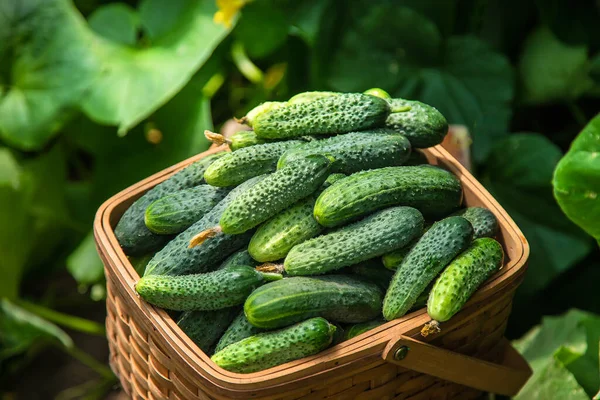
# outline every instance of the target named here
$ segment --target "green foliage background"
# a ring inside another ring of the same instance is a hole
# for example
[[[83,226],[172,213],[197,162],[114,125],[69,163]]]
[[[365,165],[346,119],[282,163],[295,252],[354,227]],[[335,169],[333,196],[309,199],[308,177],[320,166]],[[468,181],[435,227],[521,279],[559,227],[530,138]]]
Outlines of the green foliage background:
[[[304,90],[360,91],[380,86],[395,96],[420,100],[438,107],[452,124],[465,124],[471,133],[475,173],[519,224],[532,246],[529,271],[516,299],[508,334],[514,339],[539,322],[542,315],[560,313],[573,306],[600,313],[600,301],[595,284],[600,278],[597,243],[565,216],[553,198],[551,182],[555,167],[579,131],[600,109],[600,9],[594,0],[580,0],[575,8],[568,0],[399,0],[357,0],[345,2],[334,0],[256,0],[246,5],[229,27],[212,22],[217,7],[213,0],[149,0],[114,2],[91,0],[7,0],[0,2],[0,272],[0,310],[0,384],[14,390],[15,378],[43,347],[40,343],[54,343],[96,371],[102,378],[80,390],[101,396],[114,381],[108,369],[80,350],[64,329],[103,336],[101,324],[71,314],[86,315],[88,308],[99,310],[104,293],[102,265],[95,251],[91,229],[95,210],[105,199],[138,180],[209,147],[202,133],[268,99],[285,99]],[[539,367],[544,374],[565,375],[589,394],[598,387],[597,331],[587,330],[595,338],[595,378],[580,377],[565,359],[553,355],[557,365]],[[581,320],[568,315],[558,322],[564,326],[579,326]],[[561,343],[542,353],[549,358]]]

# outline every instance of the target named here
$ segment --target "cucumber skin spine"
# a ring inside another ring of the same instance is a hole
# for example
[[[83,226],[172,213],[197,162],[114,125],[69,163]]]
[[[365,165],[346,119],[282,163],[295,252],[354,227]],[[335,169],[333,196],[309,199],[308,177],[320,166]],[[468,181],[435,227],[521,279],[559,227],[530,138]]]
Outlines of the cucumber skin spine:
[[[478,238],[472,242],[471,246],[453,260],[437,279],[429,296],[427,304],[427,311],[432,319],[441,322],[447,321],[459,311],[478,288],[484,282],[492,275],[502,267],[504,253],[502,247],[498,242],[491,238]]]
[[[391,113],[386,120],[385,127],[399,131],[406,136],[414,148],[426,148],[434,146],[441,143],[448,131],[448,124],[445,118],[436,108],[418,101],[414,101],[402,99],[390,99],[389,101],[392,108],[397,108],[406,106],[410,106],[411,110],[395,113]]]
[[[219,340],[215,348],[215,352],[219,351],[231,344],[236,343],[248,337],[256,335],[266,331],[263,329],[255,327],[249,323],[242,309],[227,328]]]
[[[211,360],[221,367],[232,372],[245,373],[256,372],[315,354],[326,348],[331,344],[336,328],[326,320],[322,318],[313,318],[278,331],[261,333],[247,338],[226,347],[212,356]]]
[[[437,222],[425,233],[398,268],[390,284],[384,300],[383,311],[384,318],[389,321],[403,316],[413,307],[418,297],[434,279],[451,261],[455,257],[470,245],[472,240],[473,229],[470,223],[462,217],[452,216]]]
[[[284,269],[289,276],[309,275],[317,275],[348,266],[379,256],[404,246],[421,233],[423,229],[424,219],[419,211],[410,207],[392,207],[372,214],[362,220],[338,229],[330,233],[312,239],[293,247],[284,260]],[[332,187],[341,184],[342,180]]]
[[[308,135],[336,134],[362,130],[374,127],[383,127],[390,112],[389,103],[385,100],[374,96],[354,93],[346,93],[337,95],[318,98],[313,101],[290,104],[262,113],[255,118],[253,127],[258,137],[268,139],[282,139]]]
[[[480,207],[470,207],[457,211],[453,215],[461,216],[468,220],[472,225],[474,229],[474,239],[485,237],[493,237],[498,233],[499,227],[498,221],[493,213],[486,208]]]
[[[214,311],[187,311],[182,314],[177,322],[177,324],[182,330],[202,351],[208,355],[212,354],[216,344],[223,333],[232,322],[235,317],[239,312],[239,307],[233,307]]]
[[[278,328],[310,318],[319,316],[335,322],[350,323],[356,323],[370,320],[380,315],[383,293],[377,285],[348,275],[327,275],[318,277],[292,277],[269,283],[257,289],[247,298],[244,304],[244,312],[249,322],[254,326],[266,329]]]

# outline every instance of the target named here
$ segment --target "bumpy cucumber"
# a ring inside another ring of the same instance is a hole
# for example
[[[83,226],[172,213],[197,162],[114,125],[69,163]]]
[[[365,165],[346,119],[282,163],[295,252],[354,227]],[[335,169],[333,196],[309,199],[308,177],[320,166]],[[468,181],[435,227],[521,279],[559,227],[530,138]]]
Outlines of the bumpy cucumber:
[[[316,155],[307,157],[274,172],[232,201],[225,210],[220,220],[220,226],[223,232],[231,234],[239,234],[247,231],[267,220],[296,202],[311,195],[323,184],[327,177],[333,161],[326,156]]]
[[[392,207],[375,213],[358,222],[348,225],[330,233],[311,239],[292,248],[285,259],[284,268],[288,275],[314,275],[321,274],[355,264],[405,246],[414,238],[422,232],[424,222],[423,217],[419,211],[410,207]],[[336,187],[339,183],[331,187]]]
[[[287,104],[291,104],[308,103],[318,99],[334,96],[338,96],[342,93],[337,92],[323,91],[312,91],[300,93],[292,97],[288,100]]]
[[[427,148],[441,143],[448,130],[448,124],[445,118],[438,110],[433,107],[418,101],[413,101],[402,99],[390,99],[391,108],[411,107],[408,111],[398,112],[391,113],[387,118],[385,126],[398,131],[406,136],[414,148]]]
[[[405,246],[399,249],[383,255],[381,259],[384,267],[394,272],[406,256],[412,249],[416,244],[422,235],[421,234]],[[424,234],[431,226],[430,224],[426,224],[422,233]]]
[[[412,308],[419,296],[433,280],[450,262],[454,257],[467,248],[472,239],[473,229],[470,223],[462,217],[452,216],[437,222],[424,234],[412,250],[404,259],[393,277],[385,297],[383,309],[383,315],[387,321],[401,317]]]
[[[336,184],[323,191],[317,200],[314,212],[315,217],[319,223],[327,227],[343,224],[381,208],[397,205],[401,205],[415,207],[428,217],[445,216],[459,207],[462,200],[462,190],[460,182],[452,173],[437,167],[426,165],[424,166],[409,166],[391,167],[359,172],[341,180]]]
[[[494,237],[497,233],[499,229],[498,221],[492,212],[486,208],[478,207],[470,207],[460,210],[453,214],[461,216],[468,220],[472,225],[474,229],[474,239],[485,237]]]
[[[248,337],[256,335],[265,331],[265,330],[254,326],[249,323],[243,311],[241,311],[229,326],[216,345],[215,352],[219,351],[231,344],[238,342]]]
[[[415,149],[413,149],[409,157],[405,162],[404,165],[410,166],[423,165],[429,164],[427,157],[420,151]]]
[[[390,105],[386,100],[373,96],[362,94],[341,94],[333,96],[327,96],[318,98],[313,101],[289,104],[260,114],[256,117],[252,125],[258,137],[269,139],[279,139],[295,137],[306,135],[337,134],[383,126],[390,112]]]
[[[354,275],[358,276],[378,285],[382,289],[385,291],[388,287],[394,272],[384,267],[379,259],[374,258],[348,267],[342,271],[343,273],[347,272]]]
[[[233,254],[224,261],[217,269],[222,269],[227,268],[231,266],[246,265],[255,267],[259,264],[251,257],[247,249],[243,249]]]
[[[331,344],[336,328],[326,320],[322,318],[313,318],[287,328],[272,332],[268,332],[249,337],[226,347],[212,356],[212,360],[221,367],[232,372],[247,373],[259,371],[318,353]]]
[[[280,168],[303,157],[314,154],[329,154],[336,160],[331,170],[348,174],[368,169],[402,165],[408,159],[411,150],[409,141],[402,135],[386,130],[379,132],[373,130],[368,132],[354,132],[304,144],[305,145],[287,150],[280,158],[277,165]]]
[[[261,144],[244,148],[228,153],[207,168],[204,177],[208,184],[219,187],[235,186],[253,177],[272,172],[276,170],[277,162],[281,155],[287,150],[303,143],[302,141],[293,140]]]
[[[161,198],[155,201],[146,209],[145,216],[145,224],[152,232],[160,234],[175,234],[181,232],[186,229],[208,212],[226,196],[229,190],[222,188],[218,188],[208,185],[200,185],[195,187],[181,190]]]
[[[248,266],[230,266],[230,267],[207,273],[178,276],[153,275],[142,277],[136,285],[136,290],[141,297],[149,303],[162,308],[179,311],[196,310],[216,310],[241,304],[252,291],[256,287],[263,283],[265,279],[275,279],[273,274],[264,274]]]
[[[368,331],[384,324],[386,321],[382,319],[375,319],[373,320],[356,324],[354,324],[348,328],[346,330],[345,340],[348,340]]]
[[[320,316],[332,321],[347,323],[354,323],[366,321],[374,318],[380,314],[382,299],[382,291],[374,284],[346,275],[327,275],[319,277],[293,277],[269,283],[255,290],[247,299],[244,305],[245,314],[251,324],[261,328],[270,329],[282,327],[311,317]]]
[[[187,311],[182,314],[177,323],[183,331],[202,351],[209,355],[213,353],[215,345],[223,333],[232,322],[235,317],[239,312],[239,307],[231,307],[226,309],[211,311]]]
[[[265,176],[261,176],[249,180],[234,189],[220,202],[202,218],[187,229],[170,242],[150,260],[143,275],[181,275],[211,271],[229,255],[247,245],[251,237],[251,233],[240,235],[228,235],[220,233],[209,239],[201,246],[190,248],[188,243],[196,234],[217,224],[225,208],[236,198],[262,180]]]
[[[427,325],[422,332],[425,337],[433,331],[439,330],[439,322],[447,321],[458,312],[482,283],[487,280],[490,276],[501,268],[503,260],[503,250],[501,245],[492,238],[480,238],[473,241],[469,248],[453,260],[435,282],[427,303],[427,311],[433,322]]]
[[[125,212],[119,221],[115,229],[115,234],[124,252],[128,255],[141,256],[159,249],[167,243],[170,239],[168,236],[156,235],[147,228],[144,222],[144,214],[146,209],[151,203],[160,198],[179,190],[199,185],[204,182],[204,173],[208,166],[213,162],[224,155],[226,153],[218,153],[206,157],[192,164],[156,186],[141,197],[130,206]]]
[[[284,102],[279,102],[274,101],[262,103],[249,111],[244,117],[239,120],[240,123],[246,124],[251,127],[253,127],[254,122],[259,115],[263,114],[284,106],[288,103]]]

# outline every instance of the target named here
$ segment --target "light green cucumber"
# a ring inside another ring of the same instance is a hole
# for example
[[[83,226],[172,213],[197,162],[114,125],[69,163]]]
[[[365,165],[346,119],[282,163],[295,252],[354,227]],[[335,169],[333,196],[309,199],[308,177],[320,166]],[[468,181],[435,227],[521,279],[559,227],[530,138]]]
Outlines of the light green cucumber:
[[[326,348],[331,344],[336,328],[326,320],[322,318],[313,318],[278,331],[262,333],[244,339],[238,342],[231,344],[212,356],[211,360],[221,367],[229,371],[241,373],[249,373],[259,371],[315,354]]]
[[[215,352],[219,351],[231,344],[238,342],[248,337],[256,335],[265,331],[266,330],[254,326],[249,323],[243,311],[241,311],[229,326],[223,334],[216,345]]]
[[[308,103],[318,99],[334,96],[338,96],[342,93],[337,92],[323,91],[312,91],[300,93],[290,98],[287,103],[288,105],[291,104]]]
[[[408,111],[396,112],[392,112],[387,118],[385,126],[395,130],[405,135],[410,142],[413,148],[427,148],[441,143],[448,130],[448,123],[442,114],[435,108],[421,102],[402,99],[391,99],[389,101],[392,109],[397,109],[408,108]]]
[[[184,333],[206,354],[211,355],[217,342],[223,333],[232,322],[235,317],[239,312],[239,307],[232,307],[224,309],[211,311],[187,311],[182,314],[177,323]]]
[[[373,320],[361,323],[351,325],[351,326],[346,329],[345,341],[353,338],[377,327],[382,325],[387,322],[382,319],[378,318]]]
[[[284,106],[288,103],[284,102],[270,101],[272,102],[264,102],[250,110],[246,115],[239,120],[240,123],[245,124],[251,127],[253,127],[254,122],[259,115],[270,112],[270,111]]]
[[[486,208],[480,207],[470,207],[460,210],[453,214],[464,217],[466,219],[472,224],[474,231],[474,239],[485,237],[493,237],[498,233],[499,227],[498,220],[492,212]]]
[[[443,269],[449,264],[452,259],[469,246],[473,235],[473,229],[470,223],[462,217],[452,216],[437,222],[425,233],[401,263],[394,276],[386,293],[383,309],[384,318],[389,321],[403,316],[413,307],[419,296]]]
[[[362,92],[365,94],[371,95],[384,99],[391,99],[391,97],[388,92],[380,88],[372,88]]]

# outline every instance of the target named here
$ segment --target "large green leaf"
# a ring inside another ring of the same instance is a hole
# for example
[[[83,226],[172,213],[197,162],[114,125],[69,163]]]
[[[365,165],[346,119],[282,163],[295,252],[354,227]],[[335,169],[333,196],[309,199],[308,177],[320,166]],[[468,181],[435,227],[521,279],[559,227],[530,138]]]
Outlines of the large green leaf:
[[[116,43],[127,45],[136,45],[137,39],[138,29],[140,25],[139,17],[135,9],[126,4],[120,3],[111,3],[98,8],[89,16],[88,21],[91,29],[103,37]]]
[[[263,0],[250,3],[242,9],[242,16],[239,23],[233,33],[237,39],[243,44],[245,49],[250,57],[265,57],[284,43],[286,39],[289,28],[289,24],[286,10],[277,6],[276,2]]]

